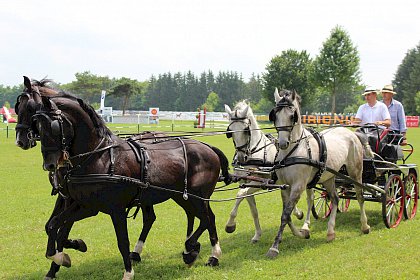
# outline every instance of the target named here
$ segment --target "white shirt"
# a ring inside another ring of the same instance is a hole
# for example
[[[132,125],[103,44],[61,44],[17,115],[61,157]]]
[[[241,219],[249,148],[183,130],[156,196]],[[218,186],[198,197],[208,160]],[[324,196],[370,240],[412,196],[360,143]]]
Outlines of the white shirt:
[[[391,119],[390,114],[387,107],[384,103],[380,102],[377,101],[375,105],[372,107],[370,106],[366,103],[360,106],[357,112],[356,117],[356,118],[361,119],[361,123],[362,125],[368,123],[374,123],[377,121],[383,121],[387,119]]]

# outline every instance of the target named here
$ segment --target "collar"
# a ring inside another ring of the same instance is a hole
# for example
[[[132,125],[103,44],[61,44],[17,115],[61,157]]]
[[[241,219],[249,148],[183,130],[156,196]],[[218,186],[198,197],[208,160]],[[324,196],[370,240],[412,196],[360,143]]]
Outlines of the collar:
[[[378,104],[378,100],[377,99],[375,103],[372,107],[369,103],[366,103],[369,108],[376,108]]]

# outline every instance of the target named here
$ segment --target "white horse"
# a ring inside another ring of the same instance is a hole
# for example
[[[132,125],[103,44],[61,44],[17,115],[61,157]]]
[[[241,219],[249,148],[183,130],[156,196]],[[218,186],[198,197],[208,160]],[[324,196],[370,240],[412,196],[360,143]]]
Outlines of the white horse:
[[[301,158],[308,158],[309,148],[313,160],[319,161],[319,145],[312,135],[302,124],[299,103],[301,97],[294,91],[282,91],[278,93],[277,88],[274,94],[276,106],[270,113],[270,119],[275,124],[278,134],[279,151],[276,160],[280,164],[276,168],[276,173],[281,182],[291,186],[282,192],[283,208],[280,227],[274,242],[267,254],[268,257],[275,257],[279,254],[278,246],[281,241],[284,228],[288,224],[292,230],[293,234],[298,236],[302,234],[293,224],[290,216],[292,211],[309,182],[314,178],[319,168],[304,164],[293,164],[294,159]],[[327,154],[326,166],[338,172],[343,165],[345,165],[349,176],[361,184],[362,180],[363,152],[369,153],[368,145],[364,145],[355,133],[343,127],[321,131],[326,144]],[[327,190],[332,202],[332,207],[327,229],[327,241],[335,240],[335,223],[338,201],[339,200],[335,186],[335,174],[324,171],[318,181]],[[370,230],[364,208],[364,200],[361,187],[355,185],[356,194],[360,207],[362,232],[367,234]]]
[[[230,121],[228,128],[229,133],[226,134],[228,138],[233,138],[236,154],[235,161],[240,165],[249,168],[256,168],[262,166],[273,166],[277,152],[277,149],[273,139],[269,139],[262,131],[259,126],[250,107],[245,101],[238,102],[233,110],[227,105],[225,105],[225,110],[229,117]],[[243,200],[243,196],[250,195],[261,190],[260,188],[254,188],[250,187],[241,189],[237,193],[237,199],[235,205],[230,214],[229,219],[225,227],[226,232],[231,233],[235,231],[236,227],[236,218],[239,206]],[[254,196],[245,197],[249,205],[254,222],[255,228],[255,233],[251,240],[252,244],[256,242],[260,239],[262,232],[259,221],[258,212]],[[313,198],[313,192],[308,190],[308,210],[305,222],[301,230],[308,230],[309,234],[310,214]],[[303,219],[303,213],[299,209],[295,207],[293,213],[299,219]],[[238,171],[234,172],[239,175],[246,175],[244,172]]]

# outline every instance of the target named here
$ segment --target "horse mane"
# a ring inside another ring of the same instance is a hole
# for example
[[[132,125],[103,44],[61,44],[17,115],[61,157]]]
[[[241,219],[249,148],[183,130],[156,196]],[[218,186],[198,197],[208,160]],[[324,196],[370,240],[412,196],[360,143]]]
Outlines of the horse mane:
[[[39,92],[41,96],[52,97],[62,97],[71,98],[76,100],[77,96],[59,89],[52,86],[51,87],[51,83],[54,83],[53,79],[50,79],[44,78],[39,81],[34,79],[31,80],[31,84],[34,86],[38,87]]]
[[[106,125],[102,118],[97,114],[94,108],[90,105],[86,103],[81,99],[77,97],[77,101],[82,109],[88,114],[96,130],[98,136],[101,137],[111,136],[112,134],[108,127]]]
[[[292,104],[293,102],[290,98],[294,92],[295,96],[295,100],[299,103],[298,104],[300,108],[301,100],[301,96],[294,90],[289,90],[283,89],[285,90],[281,90],[279,94],[281,95],[279,96],[283,96],[282,101],[283,99],[285,100],[289,103]]]

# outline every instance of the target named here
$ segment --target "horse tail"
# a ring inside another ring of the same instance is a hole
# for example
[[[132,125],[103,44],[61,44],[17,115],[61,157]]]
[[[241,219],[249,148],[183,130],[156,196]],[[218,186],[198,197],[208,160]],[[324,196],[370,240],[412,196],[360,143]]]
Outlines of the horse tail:
[[[359,132],[355,131],[357,132],[354,132],[358,138],[362,145],[364,149],[364,156],[368,158],[374,158],[374,155],[372,150],[368,142],[368,139],[366,134]]]
[[[229,184],[232,182],[232,178],[228,171],[229,169],[229,162],[227,158],[223,152],[219,149],[213,146],[206,144],[218,155],[221,165],[222,174],[224,179],[223,180],[227,186]]]

